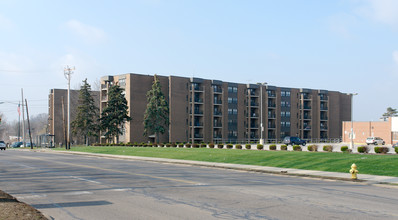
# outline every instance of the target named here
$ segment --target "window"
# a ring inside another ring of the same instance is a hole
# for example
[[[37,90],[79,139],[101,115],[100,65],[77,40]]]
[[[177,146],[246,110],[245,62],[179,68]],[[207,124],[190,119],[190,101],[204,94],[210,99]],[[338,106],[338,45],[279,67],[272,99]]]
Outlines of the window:
[[[237,109],[233,108],[234,109],[228,109],[228,114],[231,115],[237,115]]]
[[[228,97],[228,103],[231,104],[236,104],[237,102],[237,98]]]
[[[237,93],[237,87],[233,86],[228,86],[228,92],[231,93]]]
[[[126,79],[124,78],[122,78],[118,80],[118,82],[119,86],[124,87],[126,86]]]

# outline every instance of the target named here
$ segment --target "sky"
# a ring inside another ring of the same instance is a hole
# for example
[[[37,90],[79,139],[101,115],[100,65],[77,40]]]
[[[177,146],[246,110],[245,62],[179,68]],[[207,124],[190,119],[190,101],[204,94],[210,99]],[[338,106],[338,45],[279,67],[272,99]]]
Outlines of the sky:
[[[328,1],[312,0],[299,1],[291,0],[118,0],[107,1],[93,0],[34,0],[0,0],[0,111],[3,115],[3,120],[9,121],[18,120],[17,103],[22,100],[21,93],[22,89],[29,108],[29,115],[48,113],[48,96],[52,88],[67,89],[67,81],[64,75],[64,67],[75,67],[71,80],[71,89],[78,89],[85,77],[93,87],[103,76],[130,73],[169,75],[221,80],[226,82],[247,83],[267,82],[270,86],[319,89],[359,94],[353,97],[353,117],[355,121],[377,121],[388,107],[397,108],[398,52],[398,0],[332,0]]]

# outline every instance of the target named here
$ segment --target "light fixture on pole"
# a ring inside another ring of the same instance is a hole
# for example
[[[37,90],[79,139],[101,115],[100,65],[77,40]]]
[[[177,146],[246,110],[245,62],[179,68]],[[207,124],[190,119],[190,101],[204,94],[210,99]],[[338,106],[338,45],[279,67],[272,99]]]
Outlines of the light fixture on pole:
[[[351,125],[350,140],[350,150],[353,150],[354,145],[353,138],[354,140],[353,124],[353,97],[354,95],[358,95],[358,93],[347,93],[347,95],[350,95],[351,101]]]
[[[65,77],[68,81],[68,99],[67,120],[67,140],[66,149],[70,149],[70,83],[71,75],[75,69],[74,67],[72,68],[71,69],[68,65],[65,69],[64,67],[64,73]]]

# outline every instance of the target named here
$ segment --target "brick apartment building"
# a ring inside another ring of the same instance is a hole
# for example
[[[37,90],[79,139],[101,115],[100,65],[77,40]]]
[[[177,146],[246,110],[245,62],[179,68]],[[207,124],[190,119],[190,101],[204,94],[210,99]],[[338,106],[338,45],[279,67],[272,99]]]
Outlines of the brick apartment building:
[[[252,84],[244,84],[197,78],[190,78],[174,76],[158,76],[163,91],[169,104],[170,112],[169,116],[170,120],[169,131],[159,138],[161,142],[257,142],[262,138],[267,142],[280,140],[287,136],[298,136],[304,139],[329,139],[342,137],[342,121],[351,121],[351,97],[347,94],[334,91],[277,87],[268,85]],[[124,135],[119,140],[123,142],[142,142],[153,141],[153,139],[143,136],[143,120],[147,102],[146,94],[151,88],[154,77],[149,75],[131,74],[123,74],[114,76],[106,76],[101,78],[101,102],[100,107],[101,111],[107,104],[107,94],[110,85],[117,83],[125,89],[125,94],[129,108],[129,113],[132,118],[130,122],[126,123]]]
[[[67,91],[66,89],[51,89],[49,96],[49,110],[48,127],[48,131],[50,135],[54,135],[54,144],[59,145],[60,143],[65,144],[65,131],[67,128],[67,108],[68,104]],[[70,114],[71,118],[70,123],[76,118],[79,96],[79,90],[70,90],[70,94],[71,110]],[[74,144],[83,144],[83,138],[75,135],[71,134],[71,142]],[[95,101],[95,105],[99,108],[99,101],[100,91],[92,91],[91,93]],[[98,139],[93,139],[92,141],[98,142]]]
[[[379,137],[384,140],[386,144],[390,144],[398,142],[398,117],[390,117],[385,121],[377,121],[357,122],[353,122],[352,125],[354,134],[353,138],[353,142],[362,144],[366,143],[366,139],[369,137]],[[347,142],[347,143],[351,141],[350,137],[351,129],[351,121],[343,121],[343,142]]]

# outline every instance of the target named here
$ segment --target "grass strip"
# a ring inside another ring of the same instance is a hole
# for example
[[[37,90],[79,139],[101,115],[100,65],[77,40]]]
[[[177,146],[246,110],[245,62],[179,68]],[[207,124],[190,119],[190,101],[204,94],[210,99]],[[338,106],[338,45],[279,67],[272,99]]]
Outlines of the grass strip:
[[[71,151],[119,155],[165,158],[198,161],[217,162],[237,164],[255,165],[288,168],[337,172],[348,172],[352,163],[355,163],[358,167],[360,174],[367,174],[389,176],[393,176],[398,177],[398,155],[353,154],[345,153],[311,152],[275,151],[243,150],[219,149],[199,148],[166,148],[138,147],[100,146],[102,147],[84,146],[72,147]],[[54,150],[65,150],[60,148]]]

